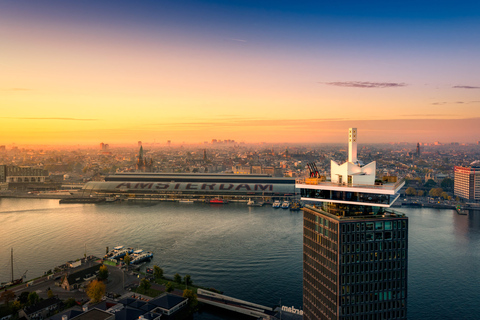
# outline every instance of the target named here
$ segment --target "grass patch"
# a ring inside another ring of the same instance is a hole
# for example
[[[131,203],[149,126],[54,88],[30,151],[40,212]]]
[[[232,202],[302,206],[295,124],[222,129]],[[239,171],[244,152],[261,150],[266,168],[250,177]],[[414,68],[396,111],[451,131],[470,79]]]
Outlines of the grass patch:
[[[152,289],[154,288],[149,288],[149,289],[145,291],[141,289],[137,288],[133,289],[132,288],[132,292],[138,293],[144,295],[154,298],[158,296],[163,293],[165,292],[161,290]]]

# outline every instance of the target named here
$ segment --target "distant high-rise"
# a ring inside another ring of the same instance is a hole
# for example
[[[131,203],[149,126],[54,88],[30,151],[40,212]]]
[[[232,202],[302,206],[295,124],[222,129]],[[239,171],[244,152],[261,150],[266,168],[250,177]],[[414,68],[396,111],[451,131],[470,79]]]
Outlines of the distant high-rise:
[[[454,167],[454,195],[467,200],[476,201],[480,200],[480,159],[471,163],[469,167],[465,167],[457,166]]]
[[[416,156],[419,157],[420,157],[420,145],[421,144],[417,143],[416,152]]]
[[[378,183],[375,178],[376,162],[365,165],[357,159],[357,131],[352,127],[349,132],[349,146],[348,161],[340,166],[331,160],[331,179],[327,182],[315,177],[306,179],[295,187],[300,189],[302,200],[317,203],[313,205],[306,205],[304,209],[303,258],[303,316],[306,320],[329,319],[406,319],[408,235],[408,219],[404,214],[393,212],[389,208],[398,197],[404,182],[392,177],[382,183]]]

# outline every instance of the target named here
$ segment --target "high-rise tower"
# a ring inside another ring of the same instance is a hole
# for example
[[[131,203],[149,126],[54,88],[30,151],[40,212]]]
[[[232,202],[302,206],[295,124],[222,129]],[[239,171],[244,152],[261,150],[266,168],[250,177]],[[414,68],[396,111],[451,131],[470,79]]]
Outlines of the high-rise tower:
[[[408,224],[408,218],[404,215],[388,209],[398,197],[404,182],[390,176],[387,181],[380,183],[375,180],[376,162],[365,165],[358,161],[356,152],[357,132],[353,127],[349,132],[349,157],[347,162],[341,165],[331,160],[331,180],[326,182],[313,178],[308,178],[295,186],[301,190],[302,200],[316,203],[304,207],[303,284],[303,303],[304,319],[406,319]]]

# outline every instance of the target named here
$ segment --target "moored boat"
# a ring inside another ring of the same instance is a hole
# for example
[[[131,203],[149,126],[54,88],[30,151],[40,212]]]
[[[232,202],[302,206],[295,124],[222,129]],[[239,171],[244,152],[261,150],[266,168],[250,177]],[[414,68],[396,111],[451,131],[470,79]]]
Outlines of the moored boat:
[[[148,260],[152,260],[150,259],[153,258],[153,253],[148,251],[139,250],[135,250],[132,255],[131,258],[131,264],[137,264]]]
[[[296,201],[293,201],[290,206],[290,210],[293,211],[299,211],[301,209],[301,205],[300,202]]]
[[[288,201],[284,201],[281,206],[282,209],[288,209],[290,206],[290,202]]]
[[[281,202],[279,200],[275,200],[273,204],[272,203],[272,208],[275,208],[276,209],[281,207]]]
[[[228,203],[227,200],[222,199],[218,198],[213,198],[215,199],[210,199],[209,202],[211,204],[224,204]]]
[[[248,203],[247,201],[247,206],[252,206],[256,207],[263,206],[264,203],[262,202],[256,202],[255,200],[251,200],[251,199],[250,197]]]

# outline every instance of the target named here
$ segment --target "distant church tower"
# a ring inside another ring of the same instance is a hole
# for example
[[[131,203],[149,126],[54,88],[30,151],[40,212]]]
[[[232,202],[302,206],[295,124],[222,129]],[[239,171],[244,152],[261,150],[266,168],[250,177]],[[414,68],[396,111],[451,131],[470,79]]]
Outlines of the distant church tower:
[[[419,157],[420,157],[420,147],[419,143],[417,143],[416,152],[416,156]]]
[[[136,171],[145,172],[153,172],[153,161],[151,158],[149,161],[144,157],[143,150],[143,146],[140,146],[139,154],[138,157],[136,165]]]

